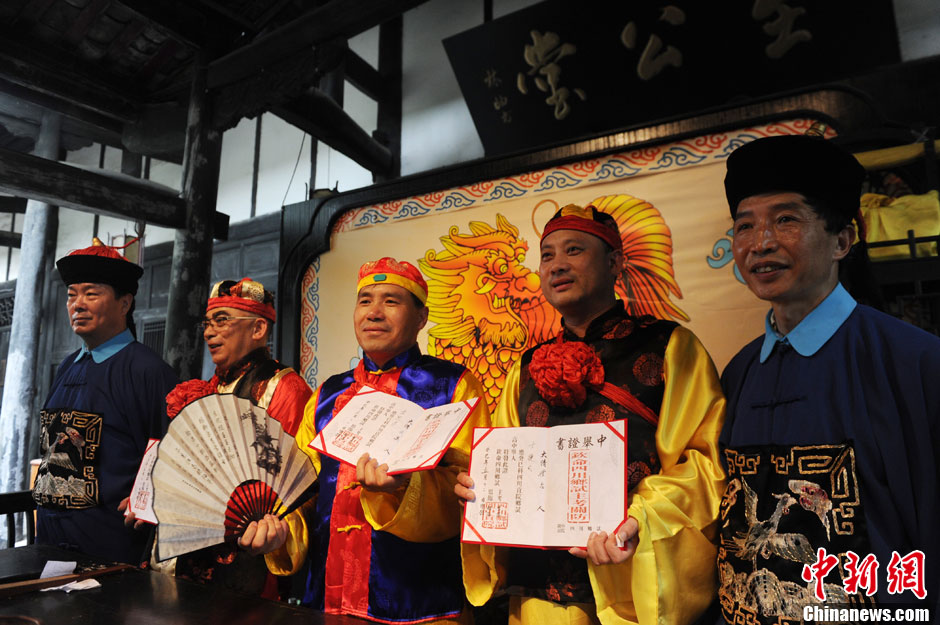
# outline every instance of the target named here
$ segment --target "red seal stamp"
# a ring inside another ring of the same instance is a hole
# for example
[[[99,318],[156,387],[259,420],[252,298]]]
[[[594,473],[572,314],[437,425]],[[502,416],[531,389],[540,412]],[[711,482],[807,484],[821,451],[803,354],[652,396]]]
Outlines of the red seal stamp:
[[[508,526],[508,502],[487,502],[482,504],[482,526],[487,529],[506,529]]]
[[[333,441],[333,445],[348,452],[354,451],[359,445],[362,440],[362,436],[348,430],[340,430],[337,434]]]

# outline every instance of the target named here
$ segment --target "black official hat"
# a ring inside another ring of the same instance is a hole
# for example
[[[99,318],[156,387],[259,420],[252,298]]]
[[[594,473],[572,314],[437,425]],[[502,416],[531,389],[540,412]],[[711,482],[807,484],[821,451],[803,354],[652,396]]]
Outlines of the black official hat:
[[[731,216],[735,218],[739,202],[751,196],[771,192],[795,192],[826,203],[827,207],[850,223],[859,211],[861,185],[866,172],[851,153],[821,137],[801,135],[787,135],[761,138],[739,147],[727,158],[727,171],[724,183]]]
[[[136,295],[138,288],[138,282],[143,273],[143,269],[120,254],[115,247],[107,246],[95,236],[92,246],[71,252],[57,261],[56,265],[64,284],[69,285],[79,283],[95,283],[108,284],[118,290]]]

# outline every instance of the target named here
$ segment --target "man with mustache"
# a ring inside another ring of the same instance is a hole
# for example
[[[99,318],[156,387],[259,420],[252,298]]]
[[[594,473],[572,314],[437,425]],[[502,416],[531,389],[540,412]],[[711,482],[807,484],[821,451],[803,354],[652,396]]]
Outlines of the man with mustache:
[[[386,257],[360,267],[353,318],[355,333],[364,355],[355,369],[328,378],[309,402],[296,440],[318,466],[319,498],[282,522],[266,519],[244,537],[256,552],[265,553],[270,571],[284,575],[296,572],[308,556],[311,564],[303,603],[331,614],[347,614],[375,621],[401,623],[466,623],[471,618],[461,581],[459,533],[461,513],[454,491],[456,472],[467,467],[473,427],[490,425],[485,403],[481,400],[436,469],[393,476],[366,453],[355,468],[318,454],[306,446],[358,390],[365,385],[399,396],[427,408],[483,396],[484,391],[478,380],[462,366],[419,353],[417,334],[428,320],[427,285],[417,268],[407,262]]]
[[[724,413],[724,403],[713,362],[694,335],[674,322],[628,315],[614,288],[624,264],[621,236],[614,218],[592,206],[567,205],[558,211],[546,225],[541,240],[539,273],[544,297],[564,316],[559,336],[526,352],[509,373],[494,420],[497,426],[549,426],[627,419],[629,516],[618,535],[596,532],[590,535],[586,549],[564,551],[463,545],[465,583],[471,604],[481,605],[502,587],[510,594],[510,624],[575,623],[692,623],[713,601],[716,589],[714,526],[724,482],[717,449],[717,437]],[[472,501],[475,497],[468,473],[458,475],[457,495]]]
[[[157,354],[136,340],[133,318],[134,298],[143,269],[95,238],[93,246],[73,252],[57,261],[58,272],[68,288],[67,308],[72,329],[83,341],[83,347],[62,361],[40,415],[42,462],[32,494],[37,503],[37,542],[59,546],[108,560],[137,564],[141,561],[148,534],[125,527],[118,504],[129,495],[149,438],[161,438],[167,427],[165,396],[178,382],[176,374]]]
[[[728,400],[727,418],[720,438],[730,479],[721,509],[720,600],[724,621],[771,623],[820,619],[805,612],[826,602],[852,607],[919,600],[936,610],[940,586],[936,572],[940,503],[940,338],[857,302],[840,283],[840,264],[865,251],[852,245],[864,223],[858,215],[864,170],[850,153],[818,136],[782,136],[758,139],[739,148],[728,157],[725,189],[734,225],[733,256],[751,292],[770,304],[764,334],[743,348],[723,371],[722,384]],[[892,576],[901,584],[892,588]]]

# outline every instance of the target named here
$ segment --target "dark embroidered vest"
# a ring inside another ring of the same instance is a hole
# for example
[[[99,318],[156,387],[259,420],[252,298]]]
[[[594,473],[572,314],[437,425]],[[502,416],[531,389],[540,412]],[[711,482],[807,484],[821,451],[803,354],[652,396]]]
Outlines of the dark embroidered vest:
[[[264,393],[268,381],[282,369],[286,367],[272,358],[267,347],[262,347],[251,352],[226,372],[219,377],[222,384],[227,384],[241,376],[232,393],[238,397],[250,400],[256,404]]]
[[[663,401],[664,385],[663,369],[665,350],[676,323],[648,316],[632,317],[625,312],[622,301],[593,321],[581,339],[565,328],[564,341],[584,341],[596,350],[604,367],[605,381],[625,388],[658,415]],[[652,424],[598,393],[589,390],[585,402],[576,409],[549,405],[539,394],[527,368],[537,347],[526,351],[522,356],[518,411],[521,426],[550,426],[626,419],[628,437],[628,489],[632,491],[641,479],[660,470],[655,439],[656,428]],[[585,562],[563,551],[527,549],[510,549],[508,588],[511,594],[537,597],[563,603],[595,603]]]

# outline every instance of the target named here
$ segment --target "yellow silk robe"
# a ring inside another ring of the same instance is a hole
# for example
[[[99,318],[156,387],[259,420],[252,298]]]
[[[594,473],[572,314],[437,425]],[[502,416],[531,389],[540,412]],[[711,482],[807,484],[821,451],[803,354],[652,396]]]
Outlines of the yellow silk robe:
[[[665,389],[656,434],[657,451],[662,467],[659,473],[645,477],[630,494],[628,514],[639,522],[639,544],[633,557],[623,564],[596,566],[587,561],[598,617],[604,625],[628,623],[679,625],[695,621],[714,599],[717,590],[716,549],[718,511],[726,480],[720,461],[717,440],[723,424],[725,404],[716,369],[704,347],[690,331],[680,326],[672,332],[664,356]],[[471,604],[482,606],[505,580],[505,548],[464,543],[462,549],[465,588]],[[518,402],[520,386],[520,366],[518,362],[509,372],[501,401],[494,417],[496,427],[519,426]]]

